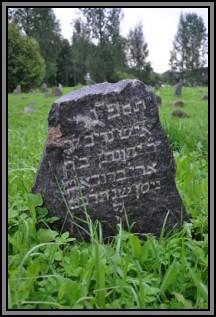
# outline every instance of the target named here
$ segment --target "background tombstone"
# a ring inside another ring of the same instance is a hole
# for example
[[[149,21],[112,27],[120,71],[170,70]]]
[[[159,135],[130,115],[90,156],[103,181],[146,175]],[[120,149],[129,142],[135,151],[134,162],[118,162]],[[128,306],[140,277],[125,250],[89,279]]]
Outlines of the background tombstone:
[[[52,91],[52,95],[55,96],[62,96],[63,94],[61,90],[58,86],[54,87],[53,87]]]
[[[51,93],[46,93],[45,92],[44,97],[53,97],[53,94]]]
[[[161,82],[156,82],[155,85],[155,90],[159,90],[161,87]]]
[[[20,94],[21,92],[21,85],[17,85],[17,87],[13,90],[14,94]]]
[[[159,120],[158,109],[154,96],[148,91],[148,87],[143,82],[136,80],[123,80],[115,84],[103,83],[91,86],[85,87],[60,98],[54,103],[48,117],[48,137],[32,191],[41,193],[50,215],[55,215],[61,218],[58,224],[60,230],[69,208],[70,215],[65,222],[64,230],[68,230],[72,236],[79,236],[75,223],[85,227],[84,223],[77,220],[77,217],[85,220],[84,207],[93,221],[98,220],[102,223],[104,238],[116,233],[116,227],[121,217],[123,225],[127,230],[125,212],[130,224],[135,223],[131,231],[142,234],[149,233],[159,236],[161,232],[167,212],[170,211],[166,223],[166,230],[171,230],[175,227],[179,227],[182,220],[189,220],[175,183],[175,173],[176,169],[173,155],[163,128]],[[87,238],[83,232],[83,238]]]
[[[188,114],[181,110],[175,110],[172,112],[172,116],[174,117],[183,118],[189,118],[189,115],[186,115]]]
[[[26,113],[32,113],[38,111],[30,107],[25,107],[23,112]]]
[[[35,91],[35,89],[36,88],[32,87],[29,89],[29,93],[34,93]]]
[[[179,80],[179,81],[176,86],[175,89],[175,95],[177,96],[181,96],[182,94],[182,84],[183,86],[182,80]]]
[[[91,78],[90,73],[87,73],[85,76],[86,85],[90,85],[91,83]]]
[[[46,83],[42,83],[41,88],[40,86],[40,91],[43,93],[48,92],[48,88]]]
[[[179,107],[183,107],[185,105],[183,101],[181,100],[176,100],[173,104],[174,106]]]
[[[208,100],[208,95],[206,94],[202,96],[201,100]]]

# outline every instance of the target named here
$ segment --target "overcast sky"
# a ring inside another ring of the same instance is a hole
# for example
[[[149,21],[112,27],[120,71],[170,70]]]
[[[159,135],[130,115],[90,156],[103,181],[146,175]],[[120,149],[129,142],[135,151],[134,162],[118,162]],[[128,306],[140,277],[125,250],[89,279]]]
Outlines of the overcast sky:
[[[170,50],[172,49],[172,43],[178,27],[178,24],[181,12],[193,12],[202,17],[207,30],[208,30],[208,8],[196,8],[191,8],[123,8],[124,17],[121,23],[121,35],[127,36],[129,29],[134,27],[138,22],[142,22],[144,36],[149,48],[149,54],[148,61],[150,61],[155,72],[161,73],[169,69]],[[70,41],[72,36],[73,28],[70,24],[74,18],[76,18],[77,9],[73,8],[54,8],[54,11],[58,20],[60,20],[63,37]]]

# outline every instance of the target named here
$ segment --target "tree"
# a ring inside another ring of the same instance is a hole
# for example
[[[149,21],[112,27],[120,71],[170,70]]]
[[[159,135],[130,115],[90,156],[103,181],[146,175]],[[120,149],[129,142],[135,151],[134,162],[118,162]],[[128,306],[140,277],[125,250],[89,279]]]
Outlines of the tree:
[[[115,72],[124,68],[125,61],[124,46],[124,41],[120,34],[120,22],[123,16],[121,8],[81,8],[80,11],[82,15],[82,19],[84,27],[89,38],[93,42],[96,49],[94,52],[94,63],[91,63],[92,71],[95,77],[98,82],[105,81],[113,81]]]
[[[86,29],[84,23],[80,20],[82,19],[76,19],[73,24],[74,26],[74,31],[72,37],[72,52],[73,74],[73,81],[74,85],[77,85],[77,83],[85,83],[85,79],[84,79],[87,72],[90,72],[94,77],[93,67],[90,66],[96,61],[94,61],[95,51],[95,45],[90,41],[89,36],[88,30]]]
[[[151,63],[146,61],[149,53],[148,47],[148,43],[145,40],[143,32],[143,27],[141,23],[139,23],[135,26],[134,30],[130,29],[127,39],[127,59],[128,65],[131,70],[133,70],[133,73],[137,75],[139,79],[144,80],[142,81],[148,82],[148,79],[152,71]]]
[[[12,22],[15,10],[14,8],[8,8],[8,21],[9,23]]]
[[[197,80],[198,74],[199,69],[206,65],[207,49],[208,44],[207,41],[207,35],[205,26],[203,20],[195,13],[186,13],[185,16],[182,12],[179,22],[178,29],[173,42],[173,48],[170,54],[170,62],[171,70],[178,76],[182,79],[186,78],[192,81]]]
[[[20,30],[24,32],[27,36],[32,36],[32,29],[34,28],[33,23],[33,8],[27,7],[25,8],[13,9],[9,9],[12,11],[8,11],[8,15],[13,22],[18,26]]]
[[[40,53],[38,43],[34,39],[22,34],[18,28],[13,24],[9,24],[8,31],[8,91],[12,91],[19,83],[24,91],[32,87],[37,87],[40,83],[44,76],[45,66],[44,61]]]
[[[71,74],[73,73],[73,69],[72,50],[70,44],[67,39],[63,39],[62,42],[61,46],[62,48],[57,58],[57,73],[56,77],[57,81],[65,86],[69,86],[69,82],[71,82]]]
[[[59,21],[56,18],[52,8],[31,8],[19,8],[14,11],[12,21],[18,25],[22,31],[24,31],[26,35],[30,36],[36,39],[39,44],[41,54],[45,60],[46,70],[45,77],[46,81],[51,81],[49,82],[54,83],[56,79],[56,73],[57,69],[56,62],[58,56],[61,50],[62,37],[60,32],[61,32]]]

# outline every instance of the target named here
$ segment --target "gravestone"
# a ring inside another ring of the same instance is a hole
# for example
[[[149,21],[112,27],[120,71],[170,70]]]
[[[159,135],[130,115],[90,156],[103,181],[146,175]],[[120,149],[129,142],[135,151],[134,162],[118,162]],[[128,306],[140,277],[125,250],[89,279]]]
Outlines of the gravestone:
[[[91,78],[90,73],[87,73],[85,76],[86,85],[90,85],[91,83]]]
[[[60,88],[57,86],[55,87],[53,87],[52,91],[52,95],[55,96],[62,96],[62,92]]]
[[[102,224],[103,236],[107,237],[116,233],[120,217],[124,226],[127,230],[126,215],[130,224],[134,224],[131,231],[142,234],[149,233],[159,236],[167,213],[170,210],[166,223],[166,231],[180,226],[182,220],[189,220],[175,183],[175,161],[167,138],[159,120],[158,109],[155,98],[148,90],[147,86],[139,80],[123,80],[115,84],[103,83],[85,87],[62,97],[55,101],[49,114],[48,121],[48,137],[32,191],[36,193],[41,193],[50,216],[56,215],[62,219],[56,224],[60,230],[66,216],[64,227],[72,236],[78,236],[77,224],[85,227],[82,221],[77,219],[86,219],[84,211],[86,209],[92,221],[99,220]],[[80,228],[83,238],[87,238]]]
[[[172,112],[172,116],[174,117],[183,118],[189,118],[189,115],[183,111],[181,110],[175,110]]]
[[[160,83],[156,82],[158,83],[155,83],[155,90],[161,89],[159,88],[161,87]]]
[[[208,100],[208,95],[206,94],[202,96],[201,100]]]
[[[48,88],[46,83],[42,83],[41,88],[40,86],[40,90],[43,94],[44,93],[48,92]]]
[[[184,106],[184,102],[181,100],[176,100],[173,104],[174,106],[179,107],[183,107]]]
[[[20,94],[21,92],[21,86],[20,85],[16,85],[18,86],[13,90],[14,94]]]
[[[53,97],[53,94],[51,93],[46,93],[45,92],[44,97]]]
[[[182,84],[183,86],[181,79],[176,86],[175,89],[175,95],[177,96],[181,96],[182,92]]]
[[[34,93],[35,91],[35,89],[36,88],[32,87],[29,89],[29,93]]]
[[[32,113],[38,111],[30,107],[25,107],[23,112],[26,113]]]

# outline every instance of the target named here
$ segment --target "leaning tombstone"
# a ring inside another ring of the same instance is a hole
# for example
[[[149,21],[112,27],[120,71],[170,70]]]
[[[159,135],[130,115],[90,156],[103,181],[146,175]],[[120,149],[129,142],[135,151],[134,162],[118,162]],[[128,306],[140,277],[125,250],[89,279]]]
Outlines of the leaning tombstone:
[[[17,86],[13,91],[15,95],[16,93],[16,95],[21,93],[21,85],[17,85]]]
[[[52,91],[52,95],[55,96],[62,96],[63,94],[61,90],[58,86],[54,87],[53,87]]]
[[[159,236],[163,227],[169,232],[176,228],[181,227],[182,221],[189,219],[175,183],[176,168],[174,158],[166,135],[159,119],[158,108],[154,96],[148,91],[148,87],[142,82],[138,80],[123,80],[115,84],[103,83],[82,88],[60,98],[53,103],[48,119],[48,137],[32,189],[33,193],[41,193],[44,201],[44,205],[48,210],[50,216],[56,216],[61,219],[55,225],[60,230],[69,231],[72,236],[79,237],[79,231],[85,240],[89,238],[81,228],[88,229],[85,225],[86,211],[94,223],[97,219],[102,225],[103,238],[115,235],[121,218],[123,228],[127,229],[127,222],[132,226],[132,232],[143,235],[148,234]]]
[[[180,80],[176,86],[175,89],[175,95],[177,96],[181,96],[182,94],[182,80]]]
[[[40,90],[43,94],[44,93],[48,92],[48,88],[46,83],[42,83],[41,88],[40,86]]]

